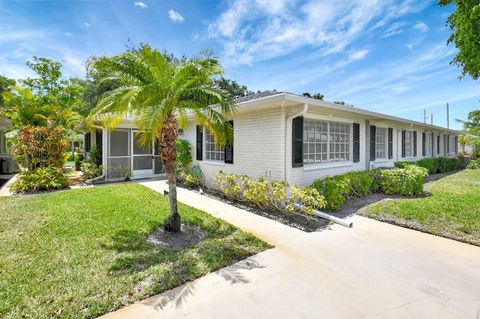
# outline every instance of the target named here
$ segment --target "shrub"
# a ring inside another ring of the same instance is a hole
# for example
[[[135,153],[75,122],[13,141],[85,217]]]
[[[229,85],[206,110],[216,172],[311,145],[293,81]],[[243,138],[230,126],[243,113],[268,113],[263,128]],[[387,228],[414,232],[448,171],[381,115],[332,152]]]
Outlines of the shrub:
[[[98,166],[102,165],[102,150],[100,147],[96,146],[90,150],[89,157],[89,161],[97,165]]]
[[[449,172],[457,169],[461,168],[461,164],[458,158],[439,157],[438,160],[438,171],[441,173]]]
[[[51,166],[49,167],[40,167],[35,170],[31,171],[25,171],[20,174],[17,180],[13,182],[10,189],[14,192],[27,192],[48,191],[57,189],[61,189],[67,187],[69,183],[67,177],[63,174],[63,170],[56,167]]]
[[[272,181],[268,181],[262,178],[257,180],[250,179],[248,176],[240,176],[221,172],[213,176],[217,187],[227,198],[239,201],[243,201],[260,208],[265,209],[273,209],[290,213],[302,213],[311,214],[314,209],[322,209],[325,205],[325,199],[315,188],[300,188],[295,186],[291,186],[284,182]]]
[[[204,176],[198,164],[196,164],[186,171],[182,170],[178,170],[177,173],[177,182],[179,182],[183,184],[188,187],[198,187],[204,184]]]
[[[80,171],[81,169],[81,164],[83,163],[84,159],[84,158],[83,154],[79,153],[81,154],[76,154],[75,157],[75,169],[76,171]]]
[[[369,172],[359,171],[361,172],[351,172],[346,174],[347,178],[351,179],[350,180],[351,188],[351,194],[360,197],[367,196],[370,192],[372,188],[373,180],[373,175]]]
[[[381,173],[381,182],[380,180],[381,189],[385,194],[394,195],[392,194],[403,195],[413,195],[417,196],[423,193],[423,188],[424,178],[429,174],[426,168],[415,166],[417,165],[408,165],[404,169],[386,170],[382,170]]]
[[[429,174],[433,174],[437,172],[438,167],[437,166],[438,161],[432,158],[427,158],[429,159],[422,159],[416,162],[416,166],[417,165],[420,167],[426,168],[427,169]]]
[[[84,180],[89,180],[93,178],[97,177],[101,175],[103,171],[103,167],[91,162],[83,162],[81,165],[81,172],[82,170]]]
[[[335,210],[339,208],[343,205],[347,198],[352,192],[352,185],[350,179],[345,175],[337,175],[314,181],[312,186],[321,194],[325,197],[326,204],[325,208],[330,211]]]
[[[65,135],[65,130],[60,127],[36,127],[25,126],[21,130],[14,147],[13,152],[15,159],[24,170],[31,172],[41,167],[50,167],[63,168],[63,164],[65,159],[63,153],[68,143],[64,137]]]
[[[471,160],[468,165],[467,168],[470,169],[480,169],[480,159],[475,159],[477,160]]]
[[[177,140],[176,142],[177,154],[177,162],[182,170],[187,170],[192,161],[191,150],[189,142],[185,140]]]
[[[401,161],[397,161],[399,162],[394,162],[394,166],[398,168],[404,168],[408,165],[411,165],[416,162]]]

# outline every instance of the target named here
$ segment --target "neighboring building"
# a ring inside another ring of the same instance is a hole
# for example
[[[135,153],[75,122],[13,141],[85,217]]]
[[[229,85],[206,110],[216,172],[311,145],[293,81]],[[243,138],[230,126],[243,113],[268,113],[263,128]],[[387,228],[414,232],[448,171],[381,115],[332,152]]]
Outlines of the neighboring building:
[[[378,167],[393,167],[395,161],[412,161],[424,158],[455,155],[458,151],[458,136],[461,132],[444,128],[352,107],[335,104],[292,94],[277,92],[265,92],[238,99],[238,110],[231,118],[234,129],[234,140],[233,145],[222,148],[216,146],[211,134],[200,126],[192,119],[179,137],[190,142],[194,164],[198,163],[205,175],[207,184],[211,183],[211,177],[219,171],[228,173],[243,174],[256,178],[262,177],[273,180],[283,180],[292,184],[305,185],[311,184],[317,178],[353,171],[367,170]],[[110,131],[98,127],[98,131],[87,134],[85,144],[86,148],[100,144],[103,151],[103,162],[109,168],[105,172],[107,179],[119,177],[119,171],[111,168],[122,166],[121,171],[126,172],[134,178],[150,177],[163,173],[158,146],[146,151],[137,146],[136,127],[132,119],[127,118],[119,124],[117,129]]]
[[[13,159],[10,154],[7,153],[6,144],[6,132],[12,128],[12,124],[10,120],[5,118],[0,118],[0,177],[9,177],[9,175],[18,171],[18,166]]]

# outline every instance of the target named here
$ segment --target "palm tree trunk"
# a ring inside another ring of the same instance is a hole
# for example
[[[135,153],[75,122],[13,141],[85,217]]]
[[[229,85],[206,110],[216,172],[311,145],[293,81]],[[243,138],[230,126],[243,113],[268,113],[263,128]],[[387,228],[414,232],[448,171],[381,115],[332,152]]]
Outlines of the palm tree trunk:
[[[178,212],[177,201],[176,178],[176,149],[177,127],[177,119],[173,116],[169,116],[165,119],[160,139],[161,151],[161,157],[168,179],[170,210],[170,214],[164,221],[164,231],[179,232],[181,229],[181,217]]]

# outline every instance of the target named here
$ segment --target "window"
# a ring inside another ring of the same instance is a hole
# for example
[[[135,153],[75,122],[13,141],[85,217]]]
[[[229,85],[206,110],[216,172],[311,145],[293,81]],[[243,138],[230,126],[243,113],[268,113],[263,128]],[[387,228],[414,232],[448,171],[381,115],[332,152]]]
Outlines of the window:
[[[425,156],[431,156],[432,146],[432,134],[429,132],[425,132],[425,146],[424,144],[425,152]]]
[[[350,161],[351,137],[351,124],[346,123],[330,122],[309,119],[305,119],[303,137],[304,141],[303,150],[303,160],[305,164],[310,164],[331,162]]]
[[[405,157],[413,157],[414,155],[414,142],[413,131],[405,131],[405,142],[404,140],[405,146],[404,144],[405,150]]]
[[[387,158],[388,138],[387,136],[388,132],[388,128],[376,127],[375,142],[375,159],[385,159]]]
[[[450,154],[454,154],[455,152],[455,136],[451,135],[449,135],[449,141],[448,139],[449,145],[449,149],[448,147],[449,153]]]
[[[208,129],[205,129],[205,146],[206,152],[205,152],[207,160],[224,161],[224,147],[219,147],[215,144],[214,137],[209,131]]]

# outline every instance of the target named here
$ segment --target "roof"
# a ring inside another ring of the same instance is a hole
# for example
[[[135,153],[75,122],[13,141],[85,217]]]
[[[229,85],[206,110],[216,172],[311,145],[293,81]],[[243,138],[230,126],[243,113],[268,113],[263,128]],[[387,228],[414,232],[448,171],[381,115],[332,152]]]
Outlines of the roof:
[[[284,93],[286,92],[268,91],[262,91],[264,92],[260,92],[252,94],[246,96],[242,96],[236,97],[236,99],[237,103],[241,103],[246,102],[251,100],[255,100],[271,96],[279,95]]]
[[[342,105],[321,100],[310,98],[305,96],[284,92],[267,91],[259,93],[253,94],[245,97],[237,98],[237,102],[241,108],[250,104],[255,105],[261,103],[280,102],[284,101],[318,106],[334,110],[348,112],[368,117],[372,119],[387,120],[413,125],[439,130],[461,133],[461,131],[446,128],[421,122],[403,118],[376,112],[375,112],[360,108]]]

